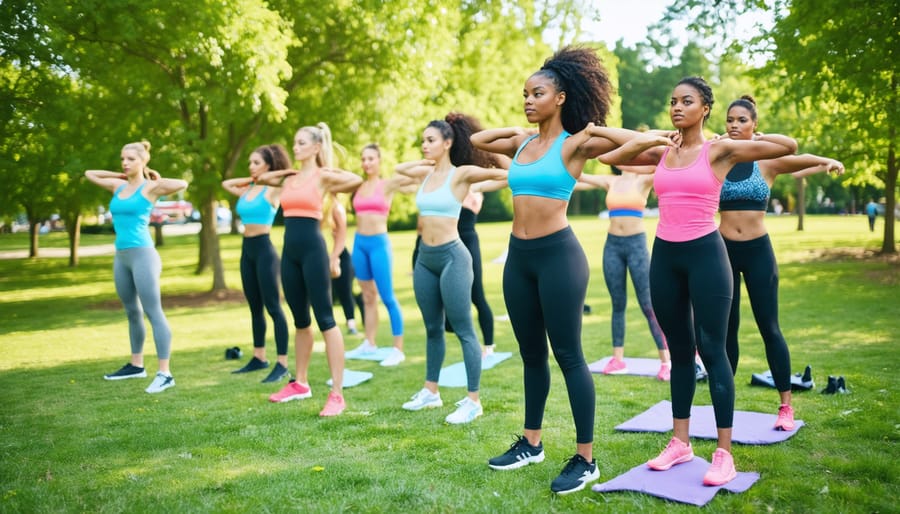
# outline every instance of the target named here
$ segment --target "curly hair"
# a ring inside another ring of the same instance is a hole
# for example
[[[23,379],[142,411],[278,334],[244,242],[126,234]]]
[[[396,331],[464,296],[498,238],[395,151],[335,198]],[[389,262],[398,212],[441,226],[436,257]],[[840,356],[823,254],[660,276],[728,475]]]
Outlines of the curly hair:
[[[754,99],[751,95],[742,95],[739,99],[735,100],[729,105],[728,110],[729,111],[734,107],[738,106],[746,109],[751,114],[751,118],[754,122],[758,121],[758,116],[756,107],[756,103]]]
[[[590,121],[604,127],[610,106],[612,88],[607,71],[594,50],[584,46],[566,46],[544,61],[543,66],[533,75],[541,75],[551,80],[558,91],[566,93],[566,99],[561,108],[561,121],[564,129],[570,133],[575,133],[585,128]]]
[[[710,108],[704,117],[704,122],[708,120],[710,116],[714,102],[714,96],[711,88],[703,78],[698,76],[693,76],[689,77],[686,77],[680,80],[677,85],[687,84],[697,90],[701,97],[704,104]]]

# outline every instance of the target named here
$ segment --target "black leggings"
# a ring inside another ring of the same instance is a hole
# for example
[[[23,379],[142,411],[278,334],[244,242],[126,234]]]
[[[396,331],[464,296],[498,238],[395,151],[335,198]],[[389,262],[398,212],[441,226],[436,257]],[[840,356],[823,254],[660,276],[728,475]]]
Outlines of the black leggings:
[[[319,220],[299,217],[287,217],[285,220],[284,245],[282,256],[282,283],[285,297],[293,315],[295,328],[304,329],[311,325],[309,309],[311,303],[318,327],[323,332],[335,327],[331,290],[329,263],[329,257],[319,226]]]
[[[265,348],[266,332],[266,322],[264,308],[272,318],[277,352],[278,355],[288,355],[288,329],[286,319],[282,308],[278,281],[280,272],[278,256],[268,234],[243,238],[240,267],[243,290],[251,312],[253,339],[254,348]]]
[[[724,239],[732,269],[734,286],[727,334],[726,349],[733,373],[737,371],[739,356],[738,330],[740,323],[740,301],[741,275],[743,275],[756,323],[764,342],[767,359],[771,373],[778,391],[785,392],[791,390],[791,369],[789,349],[780,329],[778,318],[778,269],[770,239],[767,234],[759,238],[748,241],[732,241]]]
[[[472,257],[474,278],[471,291],[472,301],[476,308],[478,315],[478,320],[483,337],[484,346],[493,346],[494,332],[493,313],[487,301],[483,283],[483,275],[482,258],[477,231],[459,231],[460,238]],[[449,332],[453,331],[448,318],[444,328]]]
[[[673,418],[688,420],[696,386],[694,355],[698,350],[709,376],[709,388],[715,414],[717,428],[731,428],[733,423],[734,399],[734,377],[725,349],[726,332],[733,288],[732,276],[724,243],[719,231],[690,241],[674,243],[655,238],[650,267],[651,298],[654,311],[667,340],[672,363],[670,384]]]
[[[503,289],[506,305],[518,344],[524,367],[525,411],[525,429],[536,430],[541,428],[545,406],[550,387],[547,338],[565,379],[570,405],[575,423],[577,444],[592,443],[595,411],[595,395],[594,382],[582,352],[581,335],[583,308],[589,276],[588,264],[583,250],[570,227],[541,238],[525,240],[511,236],[503,278]]]
[[[355,319],[355,310],[356,304],[353,295],[353,280],[355,276],[350,254],[345,247],[340,256],[340,265],[341,275],[337,278],[332,278],[332,294],[340,302],[344,316],[347,321]]]

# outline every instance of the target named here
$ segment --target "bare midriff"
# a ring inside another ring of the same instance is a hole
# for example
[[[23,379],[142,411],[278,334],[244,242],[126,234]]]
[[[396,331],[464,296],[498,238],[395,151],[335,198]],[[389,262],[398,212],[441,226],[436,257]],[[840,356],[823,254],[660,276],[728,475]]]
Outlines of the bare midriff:
[[[765,211],[721,211],[719,230],[724,238],[733,241],[748,241],[764,236],[767,232],[764,222],[765,215]]]
[[[525,195],[513,196],[514,214],[512,226],[512,234],[519,239],[533,239],[543,237],[560,231],[569,226],[566,212],[568,201],[544,197]]]

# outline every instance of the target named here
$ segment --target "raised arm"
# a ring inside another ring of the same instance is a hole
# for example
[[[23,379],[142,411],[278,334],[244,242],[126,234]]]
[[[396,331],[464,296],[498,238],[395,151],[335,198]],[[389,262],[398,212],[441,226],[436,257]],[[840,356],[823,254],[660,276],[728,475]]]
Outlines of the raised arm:
[[[802,154],[800,155],[790,155],[774,159],[760,161],[759,165],[762,172],[773,176],[781,174],[791,174],[796,177],[804,177],[823,172],[835,172],[839,175],[844,173],[844,167],[842,163],[834,159],[811,154]]]
[[[422,159],[415,161],[410,161],[398,164],[395,168],[395,170],[398,174],[420,181],[432,171],[435,163],[435,161],[428,159]]]
[[[128,182],[124,173],[104,170],[85,170],[85,177],[91,182],[111,192],[113,192],[120,186]]]
[[[508,187],[508,182],[507,178],[502,180],[488,180],[474,183],[470,185],[470,190],[483,193],[497,191]]]
[[[584,191],[594,189],[602,189],[609,190],[610,187],[614,179],[614,176],[608,175],[598,175],[582,173],[579,177],[575,185],[575,191]]]
[[[277,187],[282,187],[284,180],[289,176],[297,174],[297,170],[289,169],[270,171],[262,174],[256,179],[256,183],[263,185],[267,185]]]
[[[408,194],[415,193],[421,183],[420,181],[404,175],[399,174],[389,179],[385,182],[384,193],[387,195],[395,193]]]
[[[585,145],[589,145],[588,150],[603,163],[612,165],[627,164],[642,165],[657,164],[662,155],[665,146],[675,146],[674,138],[678,132],[657,130],[643,132],[607,127],[601,127],[589,124],[585,131],[591,138]],[[600,153],[595,152],[600,149]]]
[[[188,183],[181,179],[163,178],[157,171],[147,168],[146,170],[149,177],[148,186],[144,188],[148,197],[154,201],[160,197],[172,194],[183,190],[188,187]]]
[[[357,174],[344,170],[336,168],[322,168],[322,186],[327,192],[334,193],[349,193],[355,191],[363,182],[363,178]]]
[[[241,177],[237,178],[228,179],[222,182],[222,187],[231,194],[237,196],[241,196],[246,192],[253,180],[251,177]]]
[[[509,127],[505,128],[500,128],[483,130],[472,135],[469,139],[475,147],[490,152],[495,153],[509,157],[513,157],[518,149],[527,137],[535,133],[533,130],[525,129],[521,127]]]

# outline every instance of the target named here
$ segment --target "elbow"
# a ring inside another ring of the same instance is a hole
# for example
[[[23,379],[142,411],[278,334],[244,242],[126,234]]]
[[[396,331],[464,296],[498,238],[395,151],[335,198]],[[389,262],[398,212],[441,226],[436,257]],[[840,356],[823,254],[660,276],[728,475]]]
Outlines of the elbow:
[[[788,143],[787,146],[789,150],[789,154],[796,154],[796,151],[797,153],[799,147],[797,142],[795,139],[791,138]]]

